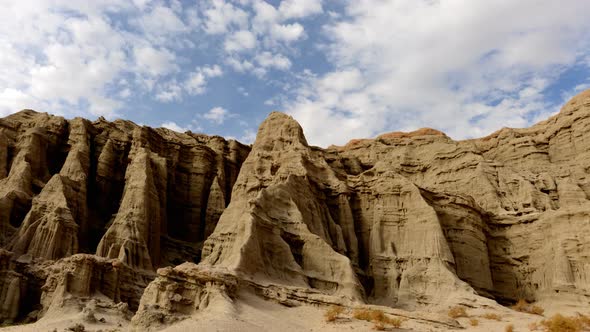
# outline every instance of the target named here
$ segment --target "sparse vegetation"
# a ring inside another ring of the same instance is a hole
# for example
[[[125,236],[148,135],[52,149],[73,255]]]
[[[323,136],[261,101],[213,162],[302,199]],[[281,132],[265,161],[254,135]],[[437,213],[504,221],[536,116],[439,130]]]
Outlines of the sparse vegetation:
[[[540,315],[542,316],[544,312],[544,309],[538,306],[534,305],[531,308],[531,313],[533,314]]]
[[[507,325],[505,328],[505,332],[514,332],[514,326],[511,324]]]
[[[585,315],[579,314],[573,317],[564,316],[560,314],[554,314],[551,318],[541,321],[540,324],[545,332],[571,332],[590,331],[590,317]]]
[[[449,309],[448,316],[452,318],[467,317],[469,317],[468,316],[464,307],[458,306],[454,306]]]
[[[471,318],[469,321],[470,325],[473,326],[478,326],[479,324],[479,320],[475,319],[476,318]]]
[[[501,316],[497,315],[499,314],[491,313],[487,313],[483,315],[483,318],[490,320],[502,321],[501,320]]]
[[[519,299],[516,304],[512,306],[513,310],[526,313],[539,315],[543,315],[544,311],[544,309],[536,305],[533,305],[529,303],[525,300],[523,299]]]
[[[384,331],[386,328],[384,324],[380,322],[375,322],[373,326],[373,330],[382,331]]]
[[[541,325],[545,331],[550,332],[578,332],[582,330],[582,325],[579,319],[575,317],[567,317],[560,314],[554,314],[551,318],[541,321]]]
[[[360,309],[355,309],[352,316],[356,319],[368,321],[374,323],[373,329],[377,330],[381,330],[385,329],[385,325],[389,325],[396,328],[399,328],[403,322],[403,320],[399,318],[392,318],[385,315],[382,310]],[[384,329],[377,329],[381,327]]]
[[[344,308],[340,306],[335,306],[337,305],[330,307],[324,314],[325,320],[328,322],[332,322],[336,320],[343,312],[344,314]]]

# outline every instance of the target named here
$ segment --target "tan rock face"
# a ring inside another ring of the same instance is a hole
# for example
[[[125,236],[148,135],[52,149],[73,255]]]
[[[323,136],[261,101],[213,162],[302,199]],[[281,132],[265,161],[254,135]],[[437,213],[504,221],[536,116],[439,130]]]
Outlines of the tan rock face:
[[[33,309],[42,313],[68,304],[71,299],[87,299],[102,293],[115,306],[121,301],[137,312],[132,325],[138,330],[167,324],[205,309],[214,301],[229,310],[244,290],[284,304],[369,303],[405,308],[456,303],[490,303],[485,297],[503,302],[560,298],[588,303],[590,299],[590,90],[569,101],[558,115],[527,129],[503,129],[482,139],[456,141],[433,129],[423,129],[410,133],[396,132],[325,149],[309,146],[298,123],[286,114],[272,113],[261,125],[252,148],[220,138],[141,127],[126,121],[66,120],[27,110],[0,120],[0,245],[0,301],[0,320],[21,320]]]
[[[5,289],[1,296],[8,309],[0,312],[4,320],[21,319],[36,306],[46,312],[56,298],[69,294],[75,297],[88,296],[100,292],[115,301],[125,302],[132,308],[137,308],[141,294],[149,281],[155,277],[154,269],[187,261],[198,261],[206,232],[212,232],[231,195],[230,190],[250,149],[239,143],[192,133],[179,134],[165,129],[142,128],[130,122],[119,120],[111,123],[101,119],[93,123],[82,119],[69,120],[31,111],[21,111],[0,121],[0,243],[7,251],[8,260],[26,262],[6,265],[0,283]],[[27,278],[27,265],[59,260],[49,274],[28,273],[33,277]],[[31,292],[38,294],[35,304],[24,303],[30,298],[26,293],[28,287],[36,288]],[[118,274],[110,267],[112,259],[124,270],[134,273]],[[79,253],[96,254],[83,259],[75,258]]]

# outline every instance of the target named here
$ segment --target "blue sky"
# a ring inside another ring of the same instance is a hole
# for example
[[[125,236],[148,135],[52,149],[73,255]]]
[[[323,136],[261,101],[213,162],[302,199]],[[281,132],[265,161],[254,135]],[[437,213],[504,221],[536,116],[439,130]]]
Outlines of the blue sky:
[[[457,139],[483,136],[503,127],[524,127],[552,115],[571,96],[590,86],[590,21],[585,16],[590,10],[590,1],[565,0],[477,1],[443,0],[326,0],[212,0],[190,1],[168,0],[111,0],[93,1],[53,0],[3,0],[0,15],[0,117],[27,108],[72,117],[127,118],[139,124],[227,136],[250,144],[259,124],[272,109],[290,113],[301,123],[310,143],[317,145],[343,144],[352,138],[371,137],[384,132],[434,127]]]

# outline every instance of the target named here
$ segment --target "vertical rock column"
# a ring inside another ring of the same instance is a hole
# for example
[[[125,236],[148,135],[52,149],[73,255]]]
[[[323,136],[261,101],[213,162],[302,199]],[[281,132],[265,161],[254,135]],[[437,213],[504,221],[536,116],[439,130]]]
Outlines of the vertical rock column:
[[[32,206],[10,247],[17,254],[26,254],[47,259],[57,259],[76,254],[79,249],[79,230],[84,231],[87,220],[87,180],[90,161],[89,157],[88,134],[86,121],[81,119],[74,119],[71,124],[71,129],[69,141],[72,146],[64,164],[59,174],[55,174],[43,188],[40,194],[33,199]]]
[[[114,221],[101,240],[96,251],[97,255],[110,258],[117,258],[132,267],[153,270],[154,266],[158,266],[160,258],[160,234],[162,218],[165,205],[165,191],[157,187],[154,179],[158,177],[165,183],[166,176],[165,159],[155,155],[145,148],[136,146],[131,154],[131,162],[127,169],[126,176],[126,183],[123,196],[119,210]]]

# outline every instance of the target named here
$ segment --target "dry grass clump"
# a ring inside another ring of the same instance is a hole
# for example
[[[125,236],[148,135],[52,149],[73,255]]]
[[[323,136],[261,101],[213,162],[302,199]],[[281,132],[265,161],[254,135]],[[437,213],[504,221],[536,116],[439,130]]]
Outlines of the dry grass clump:
[[[340,315],[344,312],[344,308],[343,307],[334,305],[335,306],[330,307],[324,314],[325,320],[328,322],[332,322],[336,320],[339,316]]]
[[[493,313],[487,313],[482,316],[486,319],[491,320],[501,321],[501,316],[497,314]]]
[[[538,306],[534,305],[533,305],[530,310],[530,313],[543,316],[544,310],[544,309]]]
[[[479,324],[479,320],[475,319],[476,318],[471,318],[469,321],[470,325],[473,326],[478,326]]]
[[[514,326],[511,324],[507,325],[505,328],[505,332],[513,332],[514,330]]]
[[[512,306],[512,309],[521,312],[539,315],[543,315],[544,311],[544,309],[538,306],[529,304],[526,300],[522,299],[519,299],[516,304]]]
[[[377,323],[374,323],[372,330],[373,328],[373,330],[382,331],[386,330],[386,328],[384,324],[379,322],[375,322]]]
[[[539,323],[545,332],[571,332],[590,331],[590,317],[585,315],[579,314],[573,317],[564,316],[560,314],[554,314],[551,318],[543,320]]]
[[[567,317],[560,314],[554,314],[551,318],[541,321],[541,325],[545,331],[550,332],[578,332],[582,330],[582,326],[581,321],[574,317]]]
[[[448,312],[448,316],[452,318],[467,317],[469,317],[468,316],[464,307],[458,306],[453,306],[455,307],[451,307]]]
[[[382,310],[360,309],[355,309],[352,316],[356,319],[368,321],[374,323],[373,329],[378,330],[385,330],[385,325],[389,325],[398,329],[402,325],[403,320],[399,318],[391,318],[385,315]]]

